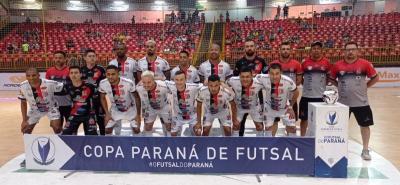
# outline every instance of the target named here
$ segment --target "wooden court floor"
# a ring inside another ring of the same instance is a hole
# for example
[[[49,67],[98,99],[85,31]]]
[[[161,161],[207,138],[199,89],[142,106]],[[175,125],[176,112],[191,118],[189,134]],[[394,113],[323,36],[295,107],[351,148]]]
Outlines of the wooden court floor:
[[[400,141],[400,88],[373,88],[369,90],[369,99],[373,111],[375,124],[371,129],[371,136],[370,147],[375,151],[383,156],[393,163],[400,170],[400,151],[398,148],[398,141]],[[0,166],[6,163],[6,162],[23,153],[23,142],[22,135],[20,132],[21,114],[19,101],[15,99],[17,92],[5,91],[1,91],[0,96]],[[361,142],[361,138],[359,128],[356,123],[354,117],[352,116],[349,123],[349,134],[350,138],[358,142]],[[36,134],[51,134],[52,132],[47,119],[42,119],[33,132]]]

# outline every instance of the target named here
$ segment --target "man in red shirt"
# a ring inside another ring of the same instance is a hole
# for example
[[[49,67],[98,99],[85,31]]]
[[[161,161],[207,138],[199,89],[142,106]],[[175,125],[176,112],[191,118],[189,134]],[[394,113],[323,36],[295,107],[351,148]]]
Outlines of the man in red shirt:
[[[331,70],[330,77],[331,82],[335,85],[338,86],[339,98],[338,102],[349,106],[349,115],[353,113],[360,127],[363,144],[363,150],[361,154],[362,159],[367,160],[371,160],[368,147],[370,135],[370,126],[374,124],[372,111],[369,105],[367,92],[367,88],[372,87],[375,83],[379,81],[379,76],[371,63],[364,59],[358,58],[358,45],[354,42],[350,42],[345,45],[345,59],[339,61],[334,64]]]
[[[311,102],[323,102],[322,96],[326,88],[327,83],[328,75],[330,71],[331,65],[328,59],[324,57],[323,52],[323,44],[320,42],[313,42],[311,45],[310,57],[304,59],[302,63],[302,69],[304,73],[302,80],[303,86],[302,96],[299,104],[300,104],[299,118],[301,119],[300,126],[301,132],[301,136],[304,136],[306,133],[308,125],[308,104]]]
[[[303,71],[300,62],[292,58],[291,57],[292,48],[289,42],[282,42],[280,46],[279,53],[280,51],[280,55],[279,59],[275,60],[270,63],[270,66],[275,63],[276,63],[280,64],[282,69],[283,75],[288,76],[298,87],[301,83],[301,79],[303,74]],[[298,116],[298,106],[297,102],[295,102],[291,105],[293,105],[293,110],[295,114],[295,119],[297,122]],[[279,119],[276,119],[272,127],[273,134],[274,136],[277,130],[277,123],[281,119],[277,118]]]
[[[56,51],[54,54],[54,58],[55,66],[49,68],[46,72],[46,79],[52,80],[63,83],[65,85],[70,84],[71,82],[69,76],[69,69],[66,63],[67,63],[67,56],[65,52],[63,51]],[[60,117],[61,122],[60,123],[61,129],[65,118],[65,121],[68,121],[69,115],[70,115],[72,102],[67,92],[63,92],[59,93],[56,93],[55,99],[58,104],[59,107]]]

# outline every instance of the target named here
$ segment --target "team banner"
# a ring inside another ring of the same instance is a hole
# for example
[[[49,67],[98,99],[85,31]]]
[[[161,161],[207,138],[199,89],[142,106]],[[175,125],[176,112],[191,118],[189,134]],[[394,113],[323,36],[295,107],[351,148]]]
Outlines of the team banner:
[[[259,174],[295,174],[314,175],[314,160],[315,138],[293,138],[283,137],[279,138],[257,137],[179,137],[175,138],[167,137],[118,137],[82,136],[34,135],[25,134],[24,138],[27,169],[68,170],[113,171],[148,172],[195,173],[236,173]]]

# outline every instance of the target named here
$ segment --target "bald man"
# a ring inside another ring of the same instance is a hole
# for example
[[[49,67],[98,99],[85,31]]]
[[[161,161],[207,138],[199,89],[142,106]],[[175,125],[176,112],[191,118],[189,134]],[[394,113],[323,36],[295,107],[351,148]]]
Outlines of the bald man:
[[[154,40],[148,40],[145,45],[146,47],[147,52],[145,57],[144,57],[138,61],[138,78],[142,77],[141,76],[141,73],[148,70],[153,72],[155,77],[155,80],[166,80],[170,79],[170,67],[168,62],[164,59],[156,55],[157,50],[156,43]]]

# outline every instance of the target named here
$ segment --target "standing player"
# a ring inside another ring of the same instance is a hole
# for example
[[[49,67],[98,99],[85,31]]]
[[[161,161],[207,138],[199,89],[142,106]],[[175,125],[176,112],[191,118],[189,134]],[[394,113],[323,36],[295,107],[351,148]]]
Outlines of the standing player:
[[[114,54],[115,52],[116,58],[110,61],[108,65],[112,65],[117,66],[120,72],[120,76],[124,78],[128,79],[134,82],[138,82],[138,78],[135,78],[137,70],[137,62],[133,59],[127,56],[127,48],[125,44],[121,43],[120,43],[116,45],[115,45],[113,50]]]
[[[368,102],[367,88],[372,87],[375,83],[379,81],[379,77],[376,71],[370,62],[364,59],[358,58],[358,45],[354,42],[350,42],[345,45],[345,59],[335,63],[331,70],[330,78],[333,83],[338,86],[339,96],[339,102],[349,106],[350,115],[353,113],[360,127],[363,144],[363,150],[361,156],[364,160],[371,160],[368,147],[369,146],[370,130],[369,126],[374,124],[372,111]],[[367,76],[370,80],[366,80]],[[335,81],[337,77],[339,81]]]
[[[232,128],[234,132],[238,132],[239,128],[239,122],[234,118],[232,122],[232,117],[237,119],[237,114],[236,105],[234,99],[234,94],[229,90],[221,85],[220,78],[215,74],[208,77],[208,86],[202,87],[197,98],[197,122],[194,128],[195,134],[199,136],[199,135],[208,136],[209,134],[214,120],[218,119],[223,129],[225,136],[232,136]],[[202,122],[203,103],[205,106],[205,110],[203,122]],[[229,104],[231,108],[230,111]],[[203,132],[200,131],[203,129]]]
[[[266,127],[265,136],[275,136],[274,130],[277,130],[274,127],[276,118],[282,118],[282,121],[286,128],[287,135],[292,136],[296,136],[295,114],[292,108],[293,105],[296,101],[299,94],[295,83],[288,77],[282,74],[282,70],[280,64],[275,63],[270,65],[269,71],[268,75],[261,74],[256,76],[258,82],[262,83],[267,93],[265,99],[264,105],[265,127]]]
[[[288,42],[283,42],[280,47],[280,57],[278,60],[274,60],[271,64],[273,63],[277,63],[281,65],[282,73],[287,76],[290,77],[293,82],[298,86],[301,84],[301,81],[303,73],[301,65],[297,60],[290,58],[292,49],[290,43]],[[292,107],[295,114],[295,119],[297,122],[298,116],[298,106],[297,102],[298,101],[294,102],[293,107]],[[275,122],[274,129],[276,128],[277,130],[277,123],[280,119],[278,117]],[[274,135],[276,132],[276,130],[273,130]]]
[[[39,122],[40,118],[46,115],[50,121],[50,126],[52,127],[55,134],[60,134],[62,131],[62,127],[60,119],[60,113],[58,109],[57,104],[54,93],[63,91],[63,84],[55,81],[45,79],[41,79],[38,70],[35,68],[28,68],[25,74],[27,80],[23,81],[20,85],[20,93],[18,97],[21,101],[21,112],[22,116],[21,131],[24,134],[31,134],[36,124]],[[25,159],[20,165],[21,167],[25,167]],[[28,108],[28,103],[29,105],[29,111]]]
[[[156,50],[157,52],[156,43],[154,40],[149,40],[146,42],[146,46],[147,52],[146,56],[138,61],[138,78],[140,78],[142,73],[148,70],[153,72],[156,80],[166,80],[170,79],[170,67],[168,62],[164,59],[158,56],[157,57]]]
[[[168,81],[155,80],[154,72],[150,71],[146,71],[142,73],[141,80],[142,83],[138,84],[137,89],[141,100],[142,106],[142,112],[144,119],[145,126],[144,127],[144,136],[152,136],[153,125],[158,115],[160,119],[163,127],[164,136],[171,136],[171,108],[168,100],[168,96],[171,92],[169,88]]]
[[[99,127],[100,135],[105,135],[105,130],[104,115],[105,111],[104,111],[102,106],[101,105],[100,99],[98,91],[100,81],[106,78],[105,73],[105,69],[101,66],[97,64],[96,65],[97,60],[95,51],[91,49],[85,51],[84,55],[84,59],[86,63],[86,65],[82,67],[82,79],[85,83],[89,83],[95,86],[95,92],[93,96],[93,105],[96,113],[96,117],[97,123]]]
[[[179,65],[172,69],[171,72],[171,80],[173,80],[176,72],[181,71],[185,74],[186,82],[191,83],[199,83],[200,81],[199,74],[198,76],[198,71],[194,66],[190,65],[190,61],[189,54],[187,51],[183,50],[179,53],[180,60],[179,63]]]
[[[246,67],[243,66],[239,73],[240,77],[232,77],[227,80],[227,84],[233,89],[235,96],[235,101],[237,108],[237,117],[233,117],[232,119],[237,119],[238,122],[240,122],[240,128],[243,128],[239,130],[239,137],[244,135],[244,127],[246,120],[248,114],[250,114],[253,120],[256,127],[257,136],[261,136],[263,133],[263,121],[262,110],[259,95],[262,89],[263,89],[263,85],[259,82],[253,79],[253,70],[250,66]]]
[[[65,86],[65,89],[69,94],[72,100],[72,107],[71,112],[69,118],[64,127],[62,135],[71,135],[76,134],[81,123],[83,123],[83,126],[85,135],[97,135],[96,117],[95,112],[93,105],[93,99],[95,92],[96,94],[94,85],[82,81],[82,75],[81,70],[79,66],[71,66],[69,69],[69,76],[71,80],[71,84]]]
[[[249,40],[245,42],[245,46],[244,51],[245,49],[245,54],[241,59],[236,62],[234,72],[233,70],[233,75],[235,76],[239,76],[240,70],[244,67],[249,67],[253,70],[252,72],[254,76],[258,74],[266,74],[268,69],[268,68],[267,64],[263,58],[259,57],[256,53],[256,46],[254,41],[253,40]]]
[[[300,124],[301,132],[301,136],[304,136],[306,133],[308,125],[308,103],[313,102],[323,102],[322,96],[326,88],[328,78],[327,76],[329,73],[331,65],[328,59],[323,56],[323,44],[320,42],[315,42],[311,44],[311,53],[310,51],[311,56],[303,61],[301,65],[304,72],[303,79],[303,91],[302,96],[300,102],[300,112],[299,117],[301,120]]]
[[[199,68],[200,81],[206,85],[207,85],[207,81],[208,77],[215,74],[216,75],[223,81],[227,81],[225,80],[232,76],[232,71],[229,64],[220,59],[220,55],[221,49],[219,45],[215,43],[213,43],[210,50],[209,56],[209,60],[206,61],[201,64]]]
[[[177,136],[181,134],[183,124],[189,124],[190,131],[192,136],[194,136],[193,127],[196,122],[197,117],[195,109],[195,101],[199,91],[203,84],[187,83],[186,74],[182,71],[178,71],[174,74],[172,74],[174,77],[174,84],[170,86],[171,92],[173,97],[173,101],[172,105],[173,105],[174,114],[172,118],[172,122],[171,135],[173,136]]]
[[[114,129],[116,135],[120,135],[122,120],[127,120],[130,124],[134,136],[140,133],[140,114],[136,114],[141,110],[140,100],[136,90],[134,82],[128,79],[119,76],[119,69],[113,65],[109,65],[106,70],[106,76],[107,78],[101,81],[99,86],[100,98],[102,106],[105,111],[106,135],[111,135]],[[111,103],[111,107],[109,111],[108,107],[106,97],[107,96]]]
[[[66,63],[66,53],[62,51],[55,51],[54,56],[55,66],[54,66],[50,68],[46,71],[46,79],[52,80],[63,83],[64,85],[72,83],[71,82],[69,78],[69,71],[68,67]],[[71,112],[71,106],[72,102],[69,97],[69,95],[65,92],[59,92],[61,93],[56,93],[55,99],[58,104],[58,106],[60,114],[60,126],[62,129],[63,122],[68,120],[70,112]]]

